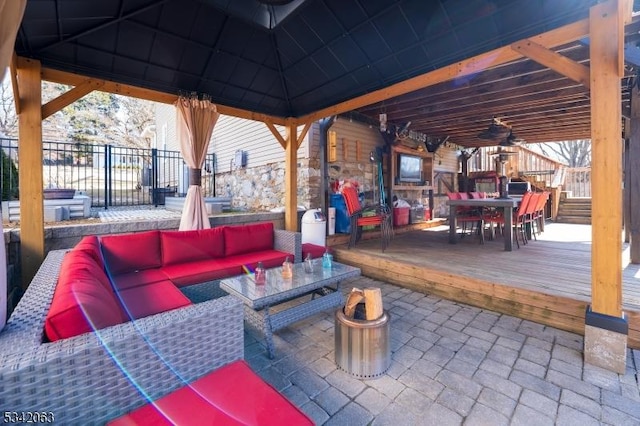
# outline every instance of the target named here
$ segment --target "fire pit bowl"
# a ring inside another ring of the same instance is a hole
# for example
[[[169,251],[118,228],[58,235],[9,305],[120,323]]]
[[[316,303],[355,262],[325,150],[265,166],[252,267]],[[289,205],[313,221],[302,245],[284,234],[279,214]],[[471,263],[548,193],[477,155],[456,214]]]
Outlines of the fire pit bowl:
[[[338,309],[335,314],[335,360],[338,367],[351,375],[362,378],[373,378],[384,374],[390,366],[389,315],[385,310],[380,318],[373,320],[360,320],[346,317],[342,309]]]

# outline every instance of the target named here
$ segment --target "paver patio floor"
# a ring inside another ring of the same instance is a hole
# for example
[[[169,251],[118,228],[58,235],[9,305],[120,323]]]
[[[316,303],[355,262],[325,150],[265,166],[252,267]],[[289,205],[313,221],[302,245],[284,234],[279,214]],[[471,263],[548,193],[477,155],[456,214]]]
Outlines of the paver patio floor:
[[[245,358],[259,374],[313,418],[317,424],[336,425],[543,425],[640,424],[640,388],[639,383],[640,351],[628,350],[626,374],[621,375],[583,363],[582,351],[583,340],[581,336],[528,321],[427,295],[364,277],[343,282],[342,288],[347,291],[354,287],[381,287],[384,305],[391,315],[391,339],[392,361],[387,374],[372,380],[360,380],[338,369],[334,361],[334,321],[332,312],[319,314],[275,334],[276,356],[272,361],[267,357],[262,337],[246,332]]]

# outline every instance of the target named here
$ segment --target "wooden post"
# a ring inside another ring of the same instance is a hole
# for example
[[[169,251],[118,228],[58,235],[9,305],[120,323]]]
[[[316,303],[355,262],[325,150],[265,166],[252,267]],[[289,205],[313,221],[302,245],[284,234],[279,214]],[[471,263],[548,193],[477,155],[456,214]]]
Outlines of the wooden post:
[[[622,76],[618,71],[621,52],[619,48],[619,38],[623,36],[623,28],[620,28],[616,10],[617,0],[613,0],[593,7],[591,11],[590,63],[591,69],[591,117],[592,139],[592,231],[593,235],[592,252],[592,296],[593,310],[600,313],[619,317],[621,313],[621,261],[622,197],[621,184],[622,178],[621,109],[621,98],[620,83]]]
[[[20,59],[17,68],[21,110],[19,117],[19,164],[20,218],[21,270],[23,290],[27,288],[40,265],[44,259],[44,226],[42,128],[41,101],[41,65],[39,61],[27,59]]]
[[[469,161],[470,157],[467,157],[463,152],[459,157],[460,163],[461,161],[462,171],[462,180],[463,184],[461,189],[459,189],[463,192],[469,192],[469,182],[468,169]]]
[[[285,159],[285,229],[291,231],[298,231],[297,200],[297,126],[295,122],[290,122],[287,127],[287,133]]]
[[[625,211],[627,212],[628,216],[625,221],[628,226],[627,232],[628,232],[630,244],[630,260],[632,264],[640,264],[640,92],[638,88],[634,87],[631,92],[631,110],[630,129],[628,143],[628,148],[625,153],[625,157],[627,166],[625,170],[625,190],[627,193],[627,203],[628,207]]]
[[[585,316],[585,361],[620,373],[625,373],[628,324],[622,316],[621,239],[622,219],[622,189],[621,94],[620,83],[623,76],[624,0],[610,0],[590,8],[590,48],[592,172],[592,303]]]

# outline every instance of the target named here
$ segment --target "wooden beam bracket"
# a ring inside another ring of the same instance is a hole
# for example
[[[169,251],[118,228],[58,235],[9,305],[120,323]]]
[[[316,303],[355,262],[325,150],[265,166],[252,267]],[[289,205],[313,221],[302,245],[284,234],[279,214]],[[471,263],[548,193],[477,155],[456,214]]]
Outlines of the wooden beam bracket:
[[[104,86],[104,81],[99,81],[88,79],[82,83],[59,96],[51,100],[42,106],[42,118],[43,120],[95,90],[98,90]]]
[[[543,46],[531,40],[522,40],[511,45],[513,50],[565,76],[570,79],[580,83],[589,89],[590,86],[590,73],[589,68]]]
[[[286,150],[287,148],[287,142],[285,139],[272,122],[268,121],[264,121],[265,124],[271,132],[282,147],[282,148]]]

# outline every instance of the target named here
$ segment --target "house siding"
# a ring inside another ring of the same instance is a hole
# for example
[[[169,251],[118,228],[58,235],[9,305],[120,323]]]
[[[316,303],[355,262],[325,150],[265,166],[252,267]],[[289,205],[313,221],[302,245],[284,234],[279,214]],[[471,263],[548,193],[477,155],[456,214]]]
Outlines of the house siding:
[[[238,210],[261,211],[284,207],[285,189],[285,150],[264,123],[229,116],[221,115],[214,129],[208,151],[215,154],[215,187],[216,196],[231,197],[233,208]],[[311,204],[311,197],[309,193],[309,180],[312,175],[318,180],[318,171],[309,168],[309,137],[307,134],[298,150],[298,204],[307,207]],[[157,129],[159,129],[158,148],[163,147],[163,135],[166,135],[166,150],[180,151],[176,133],[176,108],[169,105],[159,105],[157,111]],[[245,152],[246,164],[244,168],[235,162],[236,154],[239,149]],[[286,135],[286,129],[282,126],[276,126],[282,135]]]

